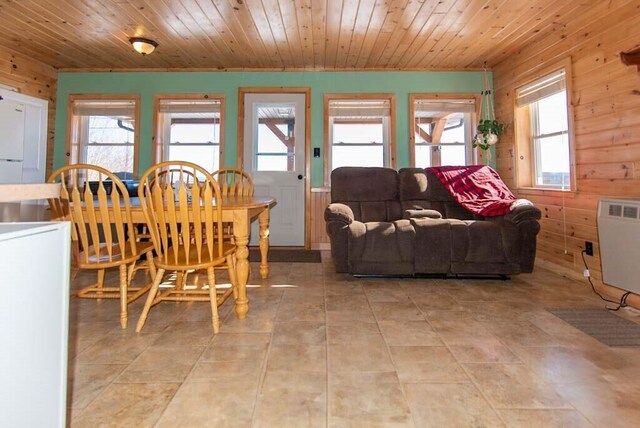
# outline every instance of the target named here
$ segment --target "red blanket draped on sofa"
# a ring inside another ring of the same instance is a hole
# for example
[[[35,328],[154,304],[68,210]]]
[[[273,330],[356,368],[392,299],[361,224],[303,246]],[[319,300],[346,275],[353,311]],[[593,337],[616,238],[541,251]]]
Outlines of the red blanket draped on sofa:
[[[468,210],[478,215],[485,216],[499,216],[510,212],[511,205],[516,199],[512,193],[495,170],[488,166],[478,165],[470,166],[452,166],[430,167],[426,170],[436,175],[450,192],[456,201]]]

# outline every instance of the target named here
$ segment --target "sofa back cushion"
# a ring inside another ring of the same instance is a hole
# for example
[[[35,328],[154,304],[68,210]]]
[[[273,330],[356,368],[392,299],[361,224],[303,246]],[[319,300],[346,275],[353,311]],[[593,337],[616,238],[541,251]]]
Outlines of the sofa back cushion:
[[[430,209],[438,211],[442,214],[443,218],[452,218],[464,220],[482,219],[464,208],[456,201],[447,189],[438,178],[435,174],[427,173],[423,168],[403,168],[398,172],[400,198],[401,202],[402,210],[411,209]]]
[[[398,175],[396,171],[388,168],[372,167],[340,167],[331,172],[331,199],[333,203],[342,203],[347,205],[352,209],[355,219],[362,222],[379,221],[394,221],[402,218],[402,212],[398,190]]]

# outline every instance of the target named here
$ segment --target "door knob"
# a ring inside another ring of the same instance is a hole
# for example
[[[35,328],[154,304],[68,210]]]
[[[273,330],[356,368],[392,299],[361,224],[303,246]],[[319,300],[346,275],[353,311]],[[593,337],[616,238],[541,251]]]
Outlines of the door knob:
[[[300,180],[301,180],[305,177],[304,176],[300,174],[296,177]]]

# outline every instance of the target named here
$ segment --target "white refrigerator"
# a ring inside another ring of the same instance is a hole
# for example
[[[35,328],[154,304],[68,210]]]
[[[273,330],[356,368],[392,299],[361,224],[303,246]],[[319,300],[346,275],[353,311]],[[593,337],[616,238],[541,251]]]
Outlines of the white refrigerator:
[[[17,183],[21,183],[23,179],[24,151],[25,115],[25,104],[4,98],[0,96],[0,184]]]

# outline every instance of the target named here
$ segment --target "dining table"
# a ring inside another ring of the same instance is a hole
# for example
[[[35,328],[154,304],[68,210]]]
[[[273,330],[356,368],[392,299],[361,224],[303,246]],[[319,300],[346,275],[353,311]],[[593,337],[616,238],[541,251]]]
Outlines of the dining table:
[[[261,258],[259,269],[259,274],[262,279],[266,279],[269,274],[269,268],[268,261],[270,208],[276,204],[276,198],[268,196],[223,196],[219,199],[222,204],[222,222],[233,224],[233,234],[236,247],[236,263],[238,296],[235,300],[235,311],[238,319],[244,319],[248,311],[248,299],[246,293],[246,287],[249,277],[249,251],[248,246],[251,227],[251,223],[257,216],[259,227],[259,247]],[[26,185],[0,185],[0,221],[11,221],[58,220],[51,216],[42,199],[59,196],[60,184],[48,184]],[[130,197],[130,210],[133,224],[146,224],[146,219],[137,197]],[[21,204],[20,201],[41,199],[39,204]]]
[[[244,319],[248,311],[248,299],[246,293],[246,287],[249,276],[249,251],[248,246],[252,220],[257,217],[259,226],[259,249],[261,256],[259,272],[261,278],[266,279],[270,273],[267,259],[269,246],[269,231],[270,209],[276,202],[275,198],[268,196],[223,196],[219,199],[222,204],[222,222],[233,224],[233,237],[236,247],[237,297],[235,301],[235,311],[238,319]],[[131,216],[133,224],[146,224],[144,214],[137,197],[131,197]]]

